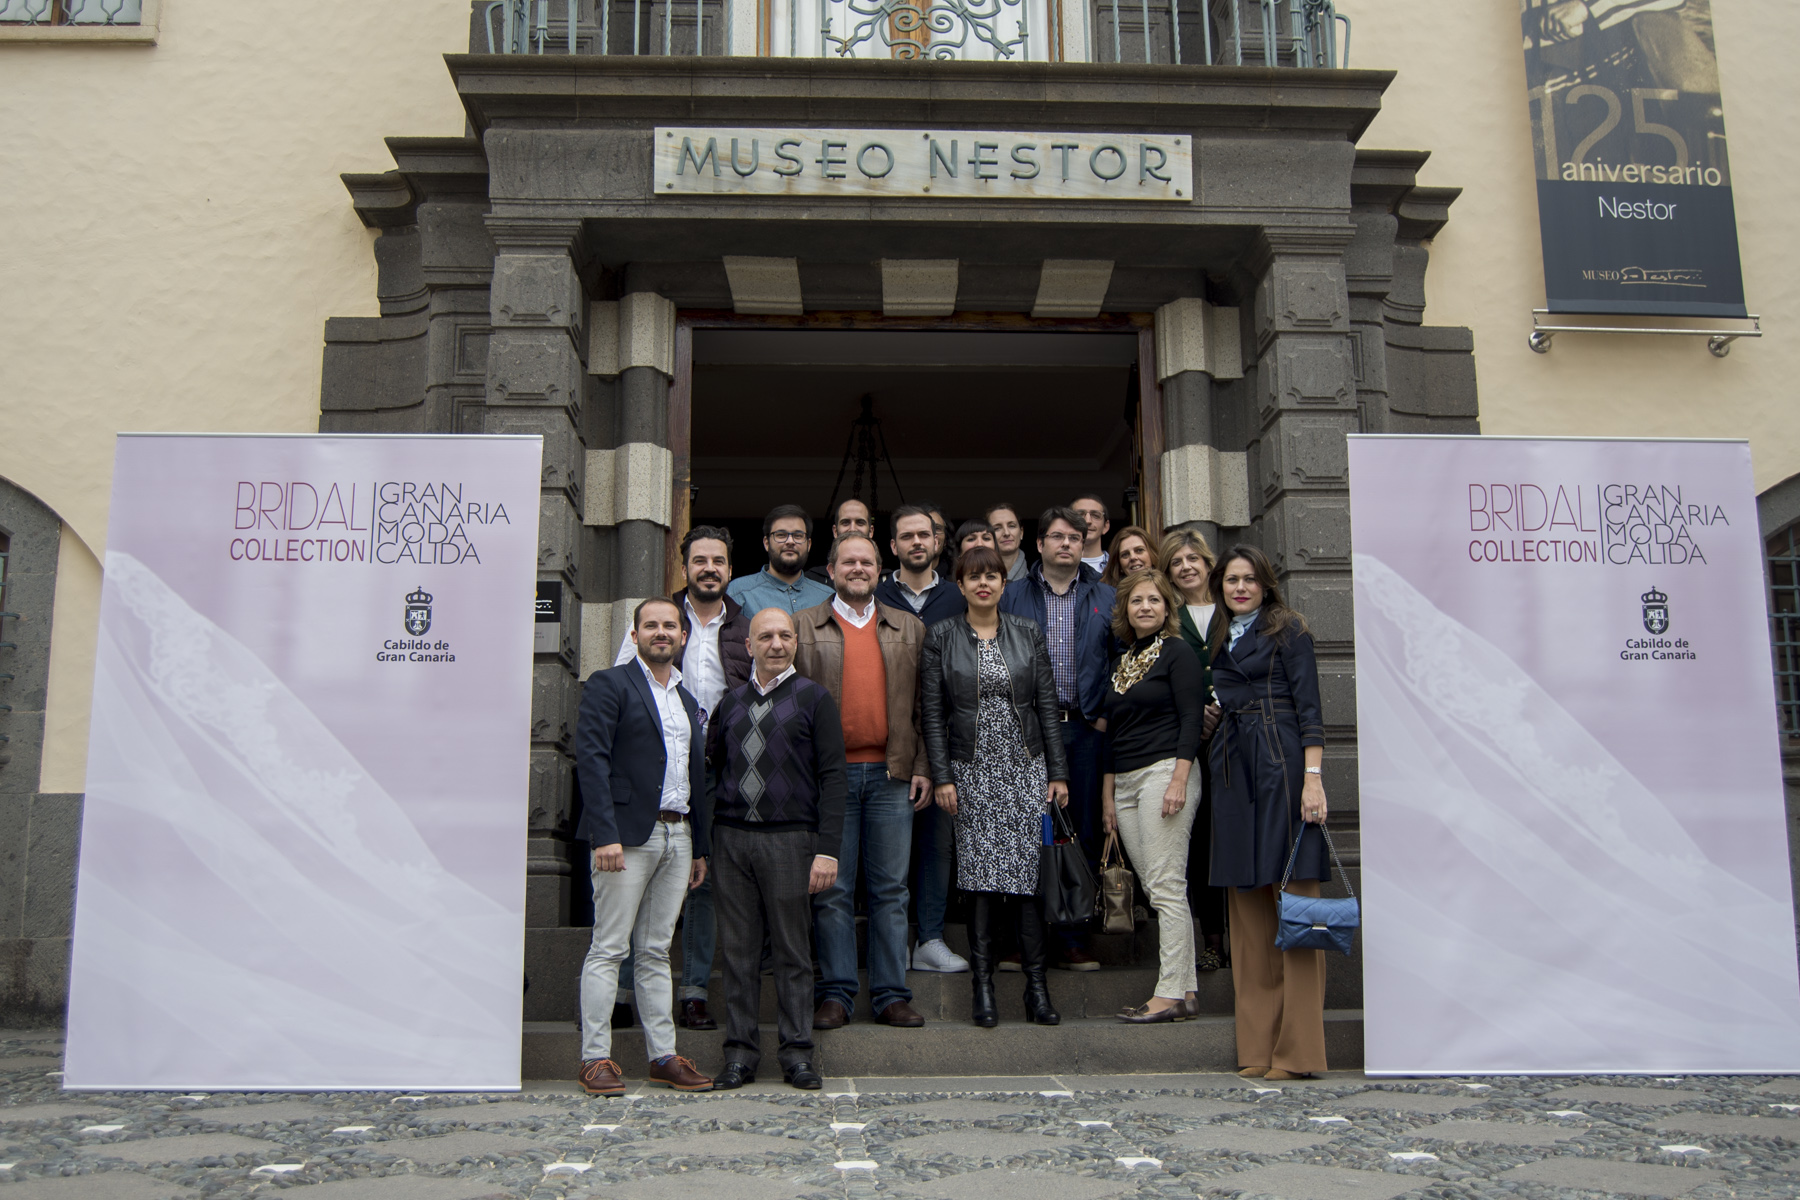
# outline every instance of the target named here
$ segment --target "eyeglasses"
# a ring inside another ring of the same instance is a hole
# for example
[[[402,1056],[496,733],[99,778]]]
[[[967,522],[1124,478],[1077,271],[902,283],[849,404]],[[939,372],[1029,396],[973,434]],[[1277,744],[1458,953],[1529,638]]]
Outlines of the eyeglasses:
[[[769,534],[770,540],[782,543],[800,543],[808,540],[808,535],[802,531],[774,531]]]
[[[1054,544],[1080,544],[1085,540],[1078,534],[1059,534],[1051,533],[1044,535],[1043,541]]]

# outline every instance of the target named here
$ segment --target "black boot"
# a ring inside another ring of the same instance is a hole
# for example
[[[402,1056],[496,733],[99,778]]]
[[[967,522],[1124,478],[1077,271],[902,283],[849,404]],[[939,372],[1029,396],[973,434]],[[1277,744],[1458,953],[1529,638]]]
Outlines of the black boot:
[[[989,893],[971,893],[970,916],[968,928],[972,982],[972,1021],[978,1027],[991,1028],[998,1024],[998,1014],[993,982],[994,961],[993,950],[994,911],[997,898]]]
[[[1058,1025],[1061,1018],[1052,1005],[1047,986],[1047,932],[1036,897],[1019,897],[1019,935],[1022,968],[1026,979],[1024,1004],[1028,1021],[1044,1025]]]

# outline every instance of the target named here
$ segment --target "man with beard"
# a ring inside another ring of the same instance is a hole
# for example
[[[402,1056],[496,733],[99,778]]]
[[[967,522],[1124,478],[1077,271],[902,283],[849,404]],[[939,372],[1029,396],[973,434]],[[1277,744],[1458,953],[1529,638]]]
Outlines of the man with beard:
[[[878,602],[874,591],[880,568],[877,548],[868,537],[848,535],[833,545],[830,564],[836,591],[830,601],[797,614],[797,673],[827,688],[841,715],[847,768],[845,819],[836,883],[813,900],[819,974],[814,1029],[838,1028],[848,1020],[858,988],[854,901],[859,870],[865,874],[869,904],[868,957],[871,1000],[878,1022],[913,1028],[924,1024],[906,987],[908,875],[914,810],[932,804],[932,789],[920,723],[917,674],[925,627],[908,610]],[[925,532],[924,547],[932,550],[928,516],[921,512],[913,518]]]
[[[726,589],[732,600],[741,606],[747,619],[767,607],[779,607],[790,614],[829,601],[833,590],[827,585],[806,577],[804,571],[810,552],[812,522],[806,511],[797,505],[779,505],[765,516],[763,544],[768,556],[768,567],[754,575],[733,580]]]
[[[940,538],[930,510],[925,505],[905,505],[895,510],[891,518],[891,549],[901,563],[895,572],[880,581],[874,596],[881,604],[913,613],[926,627],[966,611],[966,602],[957,588],[937,568]]]
[[[731,577],[732,534],[723,528],[703,525],[693,528],[681,541],[686,586],[672,597],[684,612],[687,641],[673,661],[697,702],[703,731],[726,692],[747,682],[750,676],[749,619],[725,591]],[[685,1028],[711,1030],[718,1026],[706,1008],[714,955],[715,913],[711,881],[706,881],[689,893],[682,922],[683,964],[681,973],[679,1023]],[[628,957],[621,969],[614,1027],[632,1024],[629,998],[634,990],[634,960]],[[614,665],[627,664],[638,654],[633,632],[626,633]],[[709,770],[707,788],[715,786]]]
[[[852,497],[841,502],[836,508],[830,530],[833,543],[840,537],[853,533],[870,538],[875,534],[869,507],[859,499]],[[806,577],[827,586],[831,585],[828,565],[821,564],[806,571]]]
[[[639,604],[633,616],[637,660],[594,673],[584,685],[576,733],[576,765],[584,804],[575,836],[590,845],[595,918],[592,938],[581,976],[581,1085],[589,1094],[618,1095],[626,1090],[618,1063],[611,1058],[611,1018],[620,965],[636,941],[635,991],[649,1060],[648,1082],[685,1091],[709,1091],[712,1081],[676,1052],[669,951],[685,891],[705,880],[710,830],[699,706],[672,663],[686,643],[682,611],[670,598],[656,597]]]
[[[707,731],[707,758],[720,783],[715,794],[713,879],[719,895],[726,1012],[725,1066],[715,1081],[716,1089],[734,1089],[754,1081],[760,1058],[761,957],[766,939],[772,950],[781,1066],[785,1080],[794,1087],[816,1091],[823,1081],[812,1065],[812,964],[808,897],[831,887],[837,876],[844,821],[845,750],[838,710],[824,686],[797,675],[793,665],[796,639],[792,616],[770,607],[753,618],[749,640],[756,667],[752,682],[728,692]]]

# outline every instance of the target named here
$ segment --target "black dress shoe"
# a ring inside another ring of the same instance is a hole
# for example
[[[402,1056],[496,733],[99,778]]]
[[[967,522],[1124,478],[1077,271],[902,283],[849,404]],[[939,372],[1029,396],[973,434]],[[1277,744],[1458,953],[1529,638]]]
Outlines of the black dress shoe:
[[[686,1028],[696,1030],[714,1030],[718,1028],[716,1021],[709,1015],[705,999],[689,999],[681,1001],[680,1025]]]
[[[826,1000],[819,1005],[815,1013],[813,1024],[814,1030],[827,1030],[841,1028],[848,1022],[850,1014],[843,1004],[833,1000]]]
[[[754,1082],[756,1077],[754,1071],[744,1064],[737,1062],[728,1062],[718,1075],[714,1077],[713,1090],[732,1090]]]
[[[631,1003],[614,1003],[610,1024],[611,1028],[616,1029],[632,1028],[636,1023],[635,1013]]]
[[[809,1062],[800,1062],[784,1068],[784,1078],[787,1083],[796,1088],[806,1090],[819,1090],[822,1086],[822,1078]]]

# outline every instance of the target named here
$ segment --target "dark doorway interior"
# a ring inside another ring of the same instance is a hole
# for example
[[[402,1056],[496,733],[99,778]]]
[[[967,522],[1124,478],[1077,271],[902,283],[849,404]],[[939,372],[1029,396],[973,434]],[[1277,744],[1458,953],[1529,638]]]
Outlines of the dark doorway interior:
[[[722,524],[734,534],[734,573],[756,572],[765,562],[760,542],[762,516],[778,503],[799,503],[815,517],[813,562],[822,562],[828,549],[828,505],[849,495],[857,465],[844,469],[846,448],[864,396],[869,396],[892,462],[866,469],[860,498],[873,503],[885,553],[887,514],[901,502],[935,501],[954,524],[1000,499],[1014,502],[1028,528],[1042,509],[1089,491],[1105,496],[1122,526],[1133,479],[1138,347],[1137,333],[793,330],[795,329],[695,329],[693,347],[692,524]]]

